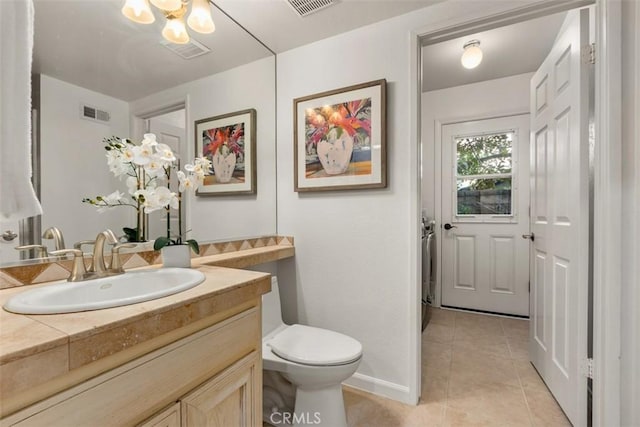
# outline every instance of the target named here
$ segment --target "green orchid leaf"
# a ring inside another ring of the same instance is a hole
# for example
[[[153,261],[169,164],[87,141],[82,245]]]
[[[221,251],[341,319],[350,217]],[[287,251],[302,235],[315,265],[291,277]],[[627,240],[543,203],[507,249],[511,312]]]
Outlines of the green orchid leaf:
[[[186,242],[196,254],[198,254],[200,253],[199,246],[198,242],[194,239],[190,239],[186,241]]]
[[[154,243],[154,250],[159,250],[166,246],[171,244],[171,240],[165,236],[163,236],[157,238]]]

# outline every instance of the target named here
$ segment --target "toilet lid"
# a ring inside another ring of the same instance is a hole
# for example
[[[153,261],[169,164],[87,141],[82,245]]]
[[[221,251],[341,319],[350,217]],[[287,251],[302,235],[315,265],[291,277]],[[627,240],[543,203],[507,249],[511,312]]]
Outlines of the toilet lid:
[[[307,365],[340,365],[349,363],[361,357],[362,353],[362,345],[356,340],[346,335],[337,332],[319,328],[295,324],[288,327],[271,339],[267,344],[275,354],[286,360]]]

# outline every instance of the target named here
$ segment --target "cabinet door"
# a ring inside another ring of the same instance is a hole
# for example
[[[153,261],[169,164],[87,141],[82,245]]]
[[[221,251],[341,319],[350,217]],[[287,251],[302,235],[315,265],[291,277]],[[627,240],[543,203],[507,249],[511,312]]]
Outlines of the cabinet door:
[[[254,351],[222,372],[182,399],[182,426],[233,427],[257,427],[261,425],[261,364],[259,354]]]
[[[143,423],[138,425],[138,427],[180,427],[181,415],[180,417],[181,404],[178,402],[173,405],[157,414]]]

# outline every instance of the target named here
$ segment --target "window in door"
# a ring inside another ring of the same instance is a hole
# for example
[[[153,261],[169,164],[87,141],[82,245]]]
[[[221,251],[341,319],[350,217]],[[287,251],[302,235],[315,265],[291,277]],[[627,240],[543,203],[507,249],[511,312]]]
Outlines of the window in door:
[[[513,216],[513,168],[513,151],[515,136],[515,130],[455,137],[456,156],[455,175],[457,194],[455,201],[455,211],[457,216]]]

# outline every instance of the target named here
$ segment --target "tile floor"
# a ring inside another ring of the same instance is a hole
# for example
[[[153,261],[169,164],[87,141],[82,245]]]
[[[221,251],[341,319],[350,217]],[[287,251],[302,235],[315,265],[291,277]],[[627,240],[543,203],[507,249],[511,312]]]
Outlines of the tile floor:
[[[477,426],[570,426],[569,422],[528,360],[528,321],[444,310],[433,309],[430,313],[430,322],[423,334],[422,349],[422,396],[419,406],[407,405],[347,387],[344,391],[349,427]]]

